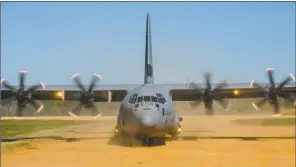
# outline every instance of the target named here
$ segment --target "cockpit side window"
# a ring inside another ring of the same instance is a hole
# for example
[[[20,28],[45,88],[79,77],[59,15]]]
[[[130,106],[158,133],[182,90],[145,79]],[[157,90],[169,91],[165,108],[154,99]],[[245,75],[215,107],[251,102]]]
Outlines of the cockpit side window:
[[[151,101],[151,97],[149,96],[144,96],[144,102],[150,102]]]
[[[141,96],[137,98],[137,102],[142,102],[143,100],[143,96]]]
[[[164,104],[166,101],[162,94],[158,93],[156,94],[158,99],[160,103]]]
[[[133,94],[130,98],[128,102],[128,103],[133,104],[135,103],[137,98],[138,94]]]
[[[158,101],[157,97],[153,96],[151,96],[152,103],[153,102],[158,102]]]
[[[162,94],[160,94],[161,97],[164,103],[166,103],[166,101]]]
[[[163,103],[162,102],[160,98],[159,94],[155,94],[157,95],[157,100],[158,98],[159,103]]]
[[[133,100],[133,104],[135,104],[138,96],[138,94],[136,94]]]

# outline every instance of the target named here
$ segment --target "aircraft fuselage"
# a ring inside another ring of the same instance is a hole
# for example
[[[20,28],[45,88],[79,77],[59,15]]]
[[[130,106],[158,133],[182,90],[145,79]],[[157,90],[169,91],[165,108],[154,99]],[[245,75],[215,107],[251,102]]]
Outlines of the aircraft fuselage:
[[[127,93],[120,106],[120,110],[118,116],[117,125],[120,130],[132,136],[137,137],[142,137],[146,138],[153,137],[163,137],[167,134],[173,133],[178,131],[179,125],[179,115],[171,98],[169,91],[164,88],[154,85],[143,85],[132,90]]]

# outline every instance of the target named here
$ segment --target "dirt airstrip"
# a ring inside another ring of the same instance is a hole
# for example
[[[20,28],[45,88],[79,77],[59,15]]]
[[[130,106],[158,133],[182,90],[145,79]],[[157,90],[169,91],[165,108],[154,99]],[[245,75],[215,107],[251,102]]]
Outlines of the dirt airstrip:
[[[189,116],[183,117],[182,127],[183,129],[179,140],[175,141],[168,141],[165,146],[151,147],[139,147],[136,141],[132,142],[133,147],[124,146],[112,138],[112,130],[115,124],[116,117],[101,116],[95,125],[82,125],[42,131],[25,136],[28,137],[45,137],[41,139],[22,140],[16,142],[29,142],[30,148],[16,148],[10,151],[6,151],[2,153],[2,166],[7,167],[80,167],[84,166],[91,167],[131,167],[135,166],[150,167],[158,167],[168,166],[173,167],[196,166],[217,167],[215,166],[236,167],[262,167],[266,166],[271,167],[276,167],[280,166],[291,167],[295,166],[295,141],[291,137],[295,136],[295,130],[293,126],[282,126],[272,127],[238,125],[231,123],[231,120],[240,118],[269,117],[272,116],[242,116],[216,115],[212,117],[200,116]],[[54,116],[55,119],[73,119],[68,117],[59,118]],[[12,143],[2,143],[2,146],[8,145]]]

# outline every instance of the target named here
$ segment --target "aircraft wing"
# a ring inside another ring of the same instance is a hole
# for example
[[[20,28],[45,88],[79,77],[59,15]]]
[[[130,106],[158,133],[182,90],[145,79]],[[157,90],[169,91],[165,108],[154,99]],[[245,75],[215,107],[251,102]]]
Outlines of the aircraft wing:
[[[39,100],[57,100],[74,101],[78,101],[80,94],[80,89],[74,85],[51,85],[46,87],[46,89],[38,89],[31,93],[32,98]],[[111,85],[100,85],[94,88],[94,102],[118,102],[123,100],[128,91],[136,87],[140,86],[140,84],[117,84]],[[217,89],[213,91],[223,98],[249,98],[264,97],[265,92],[263,90],[256,88],[250,88],[250,84],[242,83],[236,83],[222,89]],[[170,90],[170,92],[173,101],[194,101],[201,96],[196,89],[189,88],[187,84],[156,84],[164,87]],[[295,94],[296,96],[296,86],[292,84],[282,87],[281,92]],[[2,88],[1,91],[1,99],[6,99],[8,94],[10,90]],[[198,84],[202,89],[206,86],[203,84]],[[261,85],[265,85],[264,83],[260,83]],[[86,84],[85,87],[89,87]],[[215,87],[215,84],[212,85]]]
[[[38,89],[31,93],[32,98],[38,100],[57,100],[74,101],[78,101],[81,94],[81,90],[77,87],[74,85],[50,85],[43,89]],[[125,96],[129,90],[140,85],[129,85],[127,84],[123,85],[117,84],[119,85],[98,85],[98,86],[94,88],[94,102],[117,102],[122,101]],[[1,91],[1,99],[5,99],[9,96],[10,92],[10,90],[2,88]],[[85,85],[86,89],[89,85]]]
[[[57,100],[74,101],[78,101],[80,96],[80,89],[73,85],[53,85],[45,87],[47,89],[38,89],[31,93],[32,98],[39,100]],[[94,89],[94,102],[119,102],[123,100],[128,91],[136,87],[140,86],[140,84],[116,84],[112,85],[100,85]],[[249,98],[264,97],[264,91],[260,89],[256,88],[250,88],[250,84],[238,83],[236,84],[232,84],[226,88],[214,90],[220,97],[225,98]],[[173,101],[194,101],[201,96],[196,89],[189,88],[187,84],[155,84],[165,87],[170,90],[171,95]],[[281,92],[290,93],[296,95],[296,86],[292,84],[282,87]],[[1,94],[1,99],[6,99],[8,94],[10,90],[4,89],[2,87]],[[202,88],[205,86],[202,84],[197,84]],[[261,85],[265,85],[262,82]],[[215,87],[215,84],[212,85]]]
[[[228,98],[226,99],[237,98],[255,98],[264,97],[265,95],[265,91],[261,89],[257,88],[252,88],[251,89],[250,84],[238,83],[236,84],[232,84],[229,86],[225,88],[219,89],[214,90],[214,92],[222,98]],[[194,101],[198,99],[201,95],[197,89],[190,88],[185,84],[180,84],[179,85],[175,85],[175,86],[170,88],[170,91],[172,98],[173,101]],[[291,95],[296,95],[296,86],[292,84],[286,86],[281,89],[281,92],[286,93]],[[201,88],[205,88],[205,85],[199,84]],[[261,85],[265,85],[267,84],[261,83],[259,84]],[[214,83],[212,87],[215,87]]]

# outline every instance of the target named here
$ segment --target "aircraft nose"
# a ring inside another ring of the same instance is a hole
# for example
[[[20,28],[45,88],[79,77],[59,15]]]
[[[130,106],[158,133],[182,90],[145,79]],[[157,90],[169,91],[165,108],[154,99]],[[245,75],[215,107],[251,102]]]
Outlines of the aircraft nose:
[[[145,127],[150,128],[156,127],[157,123],[157,121],[153,115],[147,115],[143,116],[141,120],[141,124]]]

